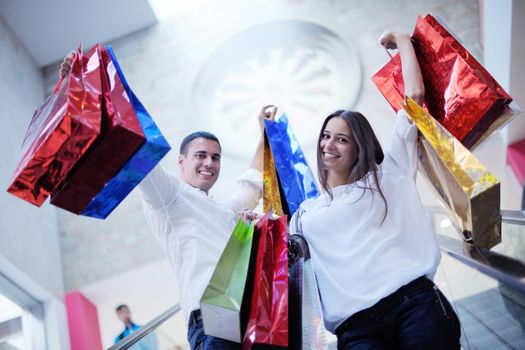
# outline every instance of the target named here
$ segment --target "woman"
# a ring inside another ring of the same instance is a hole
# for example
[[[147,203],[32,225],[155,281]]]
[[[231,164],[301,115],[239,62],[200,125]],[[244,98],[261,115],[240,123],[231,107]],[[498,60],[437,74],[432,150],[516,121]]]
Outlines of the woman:
[[[439,248],[430,222],[418,196],[415,181],[417,159],[416,146],[418,131],[401,109],[397,116],[388,152],[384,154],[371,126],[362,114],[350,111],[338,111],[327,117],[322,126],[318,146],[318,173],[324,192],[319,198],[306,200],[292,219],[291,233],[302,233],[308,241],[321,297],[326,328],[338,336],[338,349],[459,349],[460,328],[459,321],[450,304],[431,280],[435,274],[440,258]],[[387,33],[380,41],[387,48],[398,48],[401,58],[406,95],[421,104],[424,96],[424,86],[420,70],[409,35],[398,33]]]

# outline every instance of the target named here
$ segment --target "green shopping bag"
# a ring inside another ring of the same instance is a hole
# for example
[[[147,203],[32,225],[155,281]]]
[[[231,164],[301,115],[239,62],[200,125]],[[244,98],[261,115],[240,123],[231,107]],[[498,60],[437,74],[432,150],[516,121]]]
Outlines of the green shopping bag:
[[[242,306],[248,272],[254,230],[253,225],[247,224],[240,218],[219,260],[209,283],[200,301],[200,306],[205,334],[241,343],[245,325],[243,325],[245,318],[241,316],[245,311]],[[250,298],[250,294],[245,297]]]

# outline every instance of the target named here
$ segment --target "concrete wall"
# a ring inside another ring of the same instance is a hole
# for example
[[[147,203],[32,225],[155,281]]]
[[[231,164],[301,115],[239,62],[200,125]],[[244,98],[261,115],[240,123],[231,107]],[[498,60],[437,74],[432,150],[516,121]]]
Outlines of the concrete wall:
[[[46,204],[41,208],[37,208],[9,194],[5,190],[10,183],[12,173],[17,164],[21,143],[34,110],[44,100],[44,93],[42,73],[30,55],[0,16],[0,129],[2,133],[0,140],[0,190],[0,272],[36,298],[44,303],[44,308],[48,311],[49,327],[48,342],[49,348],[68,348],[67,331],[65,327],[65,315],[62,301],[63,293],[63,282],[56,214],[55,209]],[[56,322],[51,322],[52,317]]]

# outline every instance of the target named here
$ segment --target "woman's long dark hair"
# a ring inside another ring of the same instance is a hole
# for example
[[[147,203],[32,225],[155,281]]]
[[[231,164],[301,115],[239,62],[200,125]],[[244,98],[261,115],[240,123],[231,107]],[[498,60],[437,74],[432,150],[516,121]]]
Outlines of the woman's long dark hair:
[[[388,205],[379,183],[378,174],[378,165],[384,160],[384,154],[380,144],[371,126],[368,121],[361,113],[352,111],[342,110],[338,110],[327,117],[324,122],[318,139],[317,156],[318,174],[320,182],[323,188],[333,200],[333,195],[331,190],[328,186],[328,171],[324,168],[322,158],[322,151],[320,147],[320,142],[327,124],[333,117],[339,117],[343,119],[351,130],[352,136],[352,141],[357,150],[357,159],[353,165],[347,183],[350,184],[363,179],[365,183],[363,194],[367,190],[375,191],[379,193],[385,205],[385,212],[382,223],[386,217],[388,209]],[[372,176],[377,188],[374,188],[370,183],[369,176]]]

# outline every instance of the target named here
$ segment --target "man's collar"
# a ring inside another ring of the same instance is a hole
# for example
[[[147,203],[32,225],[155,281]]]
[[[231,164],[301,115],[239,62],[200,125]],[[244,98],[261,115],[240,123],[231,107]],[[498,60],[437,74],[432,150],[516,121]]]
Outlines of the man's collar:
[[[132,329],[132,330],[136,327],[138,326],[132,322],[131,322],[125,325],[126,330],[127,329]]]

